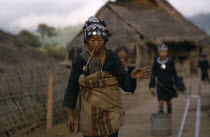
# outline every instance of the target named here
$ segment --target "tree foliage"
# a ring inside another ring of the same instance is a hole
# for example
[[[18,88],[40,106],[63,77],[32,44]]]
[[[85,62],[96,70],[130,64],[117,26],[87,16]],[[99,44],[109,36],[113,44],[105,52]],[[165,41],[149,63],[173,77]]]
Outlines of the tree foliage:
[[[39,24],[37,30],[38,34],[39,32],[42,38],[44,38],[46,36],[51,37],[56,35],[55,30],[55,28],[47,25],[45,24]]]
[[[30,46],[35,47],[33,48],[37,48],[41,47],[41,44],[39,40],[39,37],[32,33],[27,30],[23,29],[25,30],[20,31],[18,35],[18,38],[25,43]]]
[[[49,56],[54,58],[59,61],[64,61],[65,60],[66,52],[66,48],[62,46],[44,46],[41,50],[46,54]]]
[[[19,39],[20,39],[27,44],[35,48],[40,48],[41,52],[42,51],[49,56],[54,58],[58,60],[58,61],[62,61],[65,60],[66,53],[66,49],[65,47],[76,35],[80,31],[82,26],[81,24],[74,26],[68,26],[61,28],[55,28],[42,23],[43,24],[39,24],[36,30],[36,32],[31,32],[25,29],[21,31],[20,32],[18,35]]]

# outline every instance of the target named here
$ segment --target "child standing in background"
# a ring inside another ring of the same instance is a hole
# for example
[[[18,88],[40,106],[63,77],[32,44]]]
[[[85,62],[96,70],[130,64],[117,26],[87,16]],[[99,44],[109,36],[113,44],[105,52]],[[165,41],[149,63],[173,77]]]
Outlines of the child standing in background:
[[[159,56],[153,63],[151,80],[149,85],[152,95],[155,95],[155,87],[157,87],[157,96],[159,104],[159,107],[158,112],[160,113],[164,113],[163,106],[164,108],[164,102],[166,102],[167,106],[167,110],[170,115],[172,112],[172,98],[176,97],[178,96],[176,92],[175,86],[177,89],[178,87],[178,78],[174,63],[173,62],[168,56],[168,50],[167,46],[163,44],[163,45],[158,48]]]

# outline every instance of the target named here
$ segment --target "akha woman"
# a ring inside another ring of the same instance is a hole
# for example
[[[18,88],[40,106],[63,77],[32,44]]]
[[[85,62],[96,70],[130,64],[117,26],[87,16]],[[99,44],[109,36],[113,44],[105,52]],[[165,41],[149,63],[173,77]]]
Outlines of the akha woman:
[[[132,71],[131,75],[128,75],[121,62],[117,54],[111,50],[105,48],[105,44],[109,41],[110,34],[106,27],[106,24],[102,21],[92,16],[85,23],[83,28],[84,32],[84,41],[87,46],[87,50],[76,57],[72,65],[72,68],[69,79],[68,84],[64,98],[64,106],[69,107],[69,116],[67,124],[68,129],[72,132],[75,130],[74,125],[74,113],[77,100],[78,94],[79,93],[81,101],[79,120],[79,128],[84,137],[100,137],[104,136],[113,137],[117,137],[119,128],[123,124],[123,120],[124,112],[119,87],[128,92],[134,92],[135,88],[132,88],[131,84],[131,80],[139,78],[144,76],[148,71],[143,69],[137,68]]]

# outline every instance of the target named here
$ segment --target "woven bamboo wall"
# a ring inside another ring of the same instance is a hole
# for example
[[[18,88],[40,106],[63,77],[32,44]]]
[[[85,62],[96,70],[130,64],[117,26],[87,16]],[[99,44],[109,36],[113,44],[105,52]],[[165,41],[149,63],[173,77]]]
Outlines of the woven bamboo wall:
[[[8,74],[1,74],[0,77],[0,137],[17,137],[22,136],[26,134],[29,134],[34,131],[40,128],[45,128],[46,124],[46,113],[47,107],[46,109],[47,98],[48,76],[48,71],[41,70],[37,70],[33,72],[18,73]],[[55,77],[54,100],[54,109],[53,120],[54,124],[61,122],[66,118],[67,114],[64,109],[62,105],[63,98],[69,74],[66,70],[65,72],[55,72]]]

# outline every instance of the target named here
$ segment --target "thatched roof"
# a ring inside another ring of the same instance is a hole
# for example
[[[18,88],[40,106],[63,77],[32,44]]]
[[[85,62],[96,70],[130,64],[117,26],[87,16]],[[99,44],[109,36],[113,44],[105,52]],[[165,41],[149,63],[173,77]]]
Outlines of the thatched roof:
[[[34,70],[38,68],[41,69],[53,68],[56,64],[56,61],[53,59],[44,54],[40,51],[32,48],[27,45],[24,44],[18,40],[17,39],[16,37],[10,34],[6,33],[1,30],[0,31],[0,72],[13,72],[30,70]]]
[[[177,43],[184,42],[196,43],[208,35],[203,31],[187,20],[178,12],[165,0],[119,0],[116,2],[109,2],[99,10],[96,16],[100,19],[105,21],[109,30],[113,33],[113,37],[110,40],[107,45],[110,48],[122,45],[124,45],[133,49],[133,46],[137,43],[148,43],[159,44],[163,42],[173,42]],[[75,48],[79,48],[83,46],[83,36],[82,31],[68,44],[68,52]]]
[[[200,45],[202,45],[202,50],[201,54],[205,54],[209,57],[207,58],[210,59],[209,52],[210,54],[210,36],[209,36],[205,38],[201,41],[200,40]]]
[[[203,48],[210,48],[210,36],[209,36],[205,38],[202,40],[201,40],[200,44],[201,44]]]

